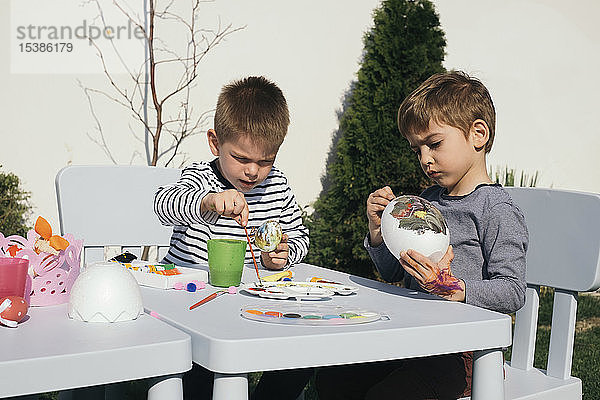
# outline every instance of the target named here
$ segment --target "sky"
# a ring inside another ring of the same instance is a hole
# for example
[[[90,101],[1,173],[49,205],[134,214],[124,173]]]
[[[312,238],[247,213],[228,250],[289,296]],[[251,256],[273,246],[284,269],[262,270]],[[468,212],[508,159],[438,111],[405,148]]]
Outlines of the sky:
[[[497,111],[497,136],[487,164],[493,168],[508,166],[529,173],[539,172],[538,186],[600,192],[600,171],[597,154],[600,149],[600,137],[596,120],[600,87],[600,29],[592,18],[600,14],[600,4],[592,0],[581,0],[576,3],[551,0],[435,0],[435,5],[447,40],[445,68],[463,70],[481,79],[491,92]],[[209,53],[201,63],[197,85],[191,99],[199,112],[213,109],[221,86],[235,79],[250,75],[264,75],[279,85],[287,98],[291,116],[289,133],[278,155],[277,166],[286,173],[300,205],[305,207],[315,200],[321,189],[320,182],[343,96],[356,76],[362,52],[362,37],[372,24],[372,12],[380,1],[316,0],[290,1],[262,0],[217,0],[203,4],[201,22],[205,27],[231,26],[244,28],[230,35]],[[107,164],[112,163],[92,139],[96,125],[81,86],[103,89],[108,87],[92,50],[75,42],[77,51],[70,54],[37,54],[32,59],[19,46],[36,40],[19,37],[18,27],[29,24],[78,26],[82,20],[81,2],[70,0],[12,0],[3,2],[0,8],[0,50],[4,56],[0,62],[1,108],[4,114],[0,130],[0,163],[3,171],[13,172],[21,178],[24,188],[32,193],[33,219],[42,214],[58,229],[54,184],[55,173],[68,164]],[[131,133],[137,129],[130,118],[114,105],[97,102],[97,113],[117,162],[142,164],[142,157],[132,157],[132,148],[140,146]],[[212,158],[203,134],[184,144],[190,161]],[[134,45],[123,54],[136,58],[138,49]],[[177,31],[166,31],[165,37],[177,40]],[[120,193],[127,188],[114,188]]]

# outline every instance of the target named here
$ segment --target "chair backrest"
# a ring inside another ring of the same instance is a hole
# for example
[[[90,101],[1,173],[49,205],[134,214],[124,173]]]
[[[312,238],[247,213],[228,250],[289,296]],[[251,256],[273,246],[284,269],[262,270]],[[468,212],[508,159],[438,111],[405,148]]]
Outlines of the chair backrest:
[[[142,246],[156,246],[158,259],[162,258],[168,249],[172,228],[161,225],[153,211],[153,195],[159,186],[175,182],[181,175],[180,169],[139,166],[100,165],[102,166],[67,166],[59,171],[55,180],[60,227],[62,233],[71,233],[77,238],[84,239],[84,249],[83,258],[84,262],[103,261],[105,246],[120,246],[122,251],[129,251],[140,256],[142,251]]]
[[[529,232],[529,246],[527,256],[527,289],[525,306],[517,312],[511,363],[513,367],[528,370],[533,367],[538,314],[540,285],[554,288],[554,299],[549,354],[546,374],[563,379],[570,377],[574,341],[575,325],[578,292],[594,291],[600,287],[600,210],[600,194],[551,189],[531,188],[506,188],[525,216]]]

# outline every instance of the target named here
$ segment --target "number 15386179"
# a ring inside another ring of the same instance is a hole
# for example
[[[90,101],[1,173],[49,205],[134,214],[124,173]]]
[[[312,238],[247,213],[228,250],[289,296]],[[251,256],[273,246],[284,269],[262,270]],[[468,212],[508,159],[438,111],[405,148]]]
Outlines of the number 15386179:
[[[49,42],[27,42],[25,43],[19,43],[19,48],[20,52],[33,53],[52,53],[73,52],[73,44],[70,42],[59,42],[55,43]]]

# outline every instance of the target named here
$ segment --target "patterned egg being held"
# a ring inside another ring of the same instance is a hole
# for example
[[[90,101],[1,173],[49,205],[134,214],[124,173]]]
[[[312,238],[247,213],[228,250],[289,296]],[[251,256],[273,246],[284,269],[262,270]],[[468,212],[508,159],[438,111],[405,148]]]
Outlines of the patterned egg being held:
[[[449,245],[449,231],[443,215],[435,206],[428,201],[418,196],[402,195],[391,201],[383,211],[381,221],[381,230],[384,242],[389,250],[396,258],[400,258],[400,253],[409,249],[413,249],[437,262],[443,257]]]
[[[282,231],[281,226],[278,222],[273,220],[269,220],[260,225],[253,233],[254,237],[254,242],[256,246],[263,252],[269,252],[275,250],[281,241],[283,235]]]

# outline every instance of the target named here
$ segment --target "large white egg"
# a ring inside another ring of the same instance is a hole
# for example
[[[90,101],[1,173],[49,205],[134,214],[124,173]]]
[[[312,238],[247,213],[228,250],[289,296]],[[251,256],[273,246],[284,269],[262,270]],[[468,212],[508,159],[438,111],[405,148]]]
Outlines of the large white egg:
[[[403,195],[396,198],[387,205],[382,214],[381,227],[382,236],[387,247],[395,257],[400,258],[400,253],[409,249],[413,249],[428,257],[436,263],[443,257],[449,245],[449,233],[447,225],[440,211],[428,201],[418,196]]]
[[[86,267],[76,280],[71,289],[68,308],[68,317],[78,320],[89,322],[116,322],[134,320],[144,312],[141,293],[137,282],[131,273],[124,267],[116,263],[98,263]]]

